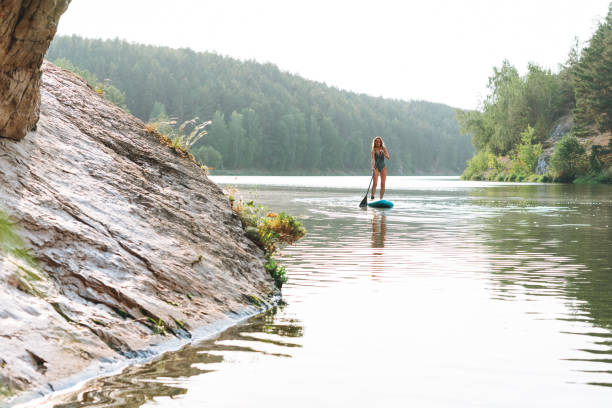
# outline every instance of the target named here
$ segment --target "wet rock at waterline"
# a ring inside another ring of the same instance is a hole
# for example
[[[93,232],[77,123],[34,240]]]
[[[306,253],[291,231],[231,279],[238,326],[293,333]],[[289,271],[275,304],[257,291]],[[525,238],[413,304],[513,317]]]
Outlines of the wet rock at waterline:
[[[43,58],[56,31],[58,22],[61,16],[67,8],[71,0],[36,0],[32,1],[16,0],[10,0],[1,2],[0,17],[0,136],[18,140],[23,138],[27,132],[37,123],[39,115],[41,66]]]
[[[98,363],[146,354],[151,345],[173,338],[188,338],[193,329],[225,317],[229,312],[242,310],[252,297],[267,298],[274,289],[273,279],[265,272],[263,252],[246,237],[240,223],[218,186],[210,181],[196,164],[179,155],[146,132],[142,122],[113,105],[88,87],[79,77],[45,62],[43,66],[40,119],[37,129],[20,142],[0,138],[0,214],[6,222],[0,224],[0,236],[5,242],[0,248],[0,399],[25,390],[52,390],[60,380]]]

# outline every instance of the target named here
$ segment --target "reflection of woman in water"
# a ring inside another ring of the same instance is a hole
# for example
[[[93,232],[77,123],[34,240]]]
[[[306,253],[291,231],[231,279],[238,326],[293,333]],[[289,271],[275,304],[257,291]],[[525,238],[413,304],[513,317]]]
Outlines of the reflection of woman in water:
[[[386,219],[384,214],[379,218],[378,214],[375,211],[372,221],[372,248],[384,248],[386,231]]]
[[[371,156],[372,158],[373,184],[371,192],[371,199],[374,199],[375,192],[376,190],[378,177],[380,176],[380,199],[382,199],[385,193],[386,169],[385,158],[390,159],[389,155],[385,145],[381,137],[378,136],[373,139],[372,144]]]

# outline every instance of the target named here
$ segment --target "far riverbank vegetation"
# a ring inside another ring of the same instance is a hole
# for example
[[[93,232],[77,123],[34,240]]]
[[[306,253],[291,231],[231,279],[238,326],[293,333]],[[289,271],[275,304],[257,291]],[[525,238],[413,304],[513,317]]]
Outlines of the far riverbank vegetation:
[[[599,25],[591,39],[581,48],[578,43],[571,49],[567,60],[556,73],[535,64],[529,64],[527,73],[521,76],[516,68],[505,60],[500,68],[495,68],[488,82],[489,94],[484,100],[480,109],[475,111],[458,111],[457,115],[462,132],[471,135],[476,152],[462,175],[462,179],[501,181],[551,181],[585,183],[612,183],[612,2],[607,16]]]
[[[234,59],[213,53],[136,44],[120,40],[102,40],[86,39],[76,36],[55,36],[46,57],[66,67],[68,63],[125,92],[125,104],[134,115],[148,123],[171,121],[179,124],[197,117],[204,121],[212,121],[205,136],[189,150],[200,164],[226,172],[290,174],[368,174],[370,167],[370,146],[373,136],[381,135],[389,147],[392,158],[388,163],[390,173],[397,175],[432,174],[460,174],[474,151],[467,136],[461,135],[453,108],[447,105],[422,101],[406,101],[387,99],[342,90],[283,71],[274,65]]]

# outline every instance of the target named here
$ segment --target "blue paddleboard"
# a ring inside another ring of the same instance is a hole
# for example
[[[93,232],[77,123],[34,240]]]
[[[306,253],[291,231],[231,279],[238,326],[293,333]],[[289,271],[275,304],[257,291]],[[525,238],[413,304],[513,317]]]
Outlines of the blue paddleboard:
[[[376,201],[368,203],[368,206],[378,208],[392,208],[394,204],[392,202],[385,200],[379,200],[377,201]]]

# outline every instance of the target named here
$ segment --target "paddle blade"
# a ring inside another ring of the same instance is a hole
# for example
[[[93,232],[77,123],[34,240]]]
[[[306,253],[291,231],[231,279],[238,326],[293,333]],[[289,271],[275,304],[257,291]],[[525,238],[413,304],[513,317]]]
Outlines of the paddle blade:
[[[370,180],[370,182],[368,186],[368,190],[367,190],[366,194],[363,199],[359,205],[360,208],[368,206],[367,205],[367,196],[369,192],[370,188],[371,185],[373,180],[374,174],[372,174],[372,176]]]
[[[361,202],[360,201],[359,207],[366,207],[367,205],[367,193],[366,195]]]

